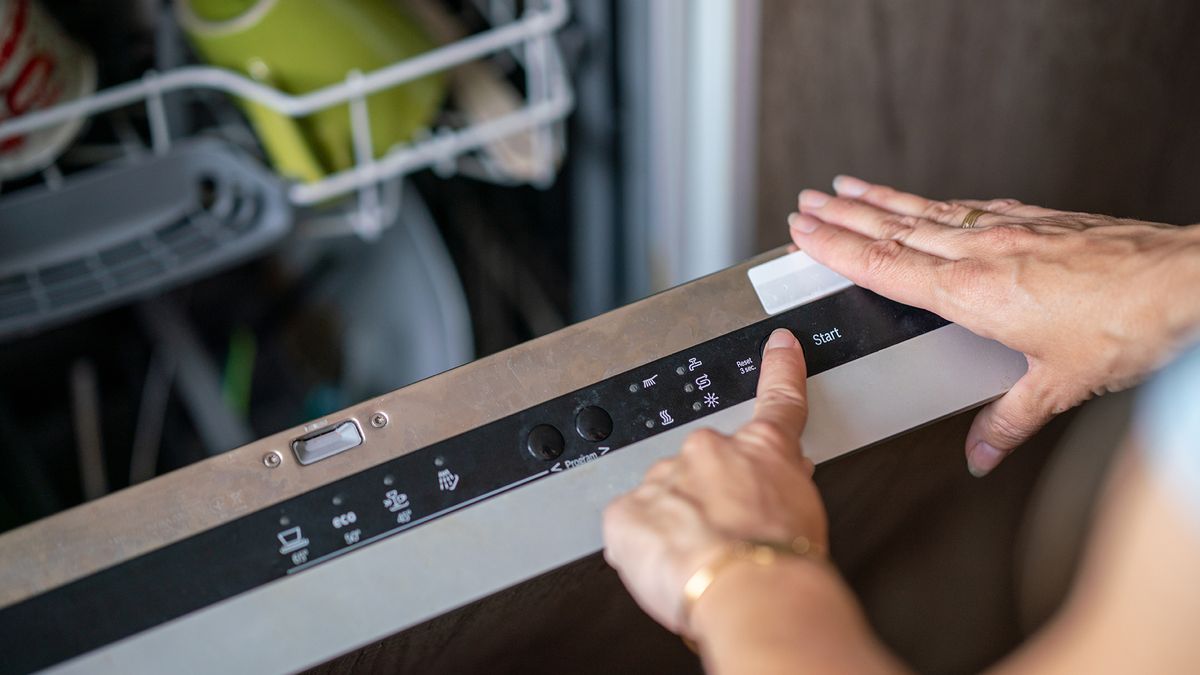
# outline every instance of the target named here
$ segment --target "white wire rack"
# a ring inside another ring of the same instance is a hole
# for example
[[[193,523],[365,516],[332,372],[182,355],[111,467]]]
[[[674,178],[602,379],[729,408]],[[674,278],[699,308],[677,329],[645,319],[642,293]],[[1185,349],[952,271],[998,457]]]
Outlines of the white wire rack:
[[[292,95],[224,69],[205,66],[186,66],[163,72],[148,71],[140,80],[118,85],[75,100],[0,123],[0,141],[51,126],[137,104],[145,105],[153,153],[165,154],[185,133],[170,129],[163,99],[168,93],[211,89],[260,104],[295,119],[338,105],[349,104],[355,166],[313,182],[290,184],[288,195],[296,206],[310,206],[357,191],[358,202],[351,228],[366,239],[376,237],[388,212],[396,208],[382,191],[381,183],[429,167],[444,175],[459,171],[459,159],[507,137],[529,133],[536,169],[526,181],[543,187],[552,181],[562,149],[562,135],[557,126],[571,112],[575,98],[554,36],[569,17],[568,0],[527,0],[524,11],[518,17],[511,0],[488,0],[481,9],[494,22],[491,28],[369,73],[350,72],[344,81],[301,95]],[[409,144],[397,146],[379,158],[372,155],[368,95],[501,52],[510,52],[522,68],[525,82],[524,105],[502,116],[457,128],[436,128]],[[499,182],[515,182],[498,168],[484,161],[477,164],[473,174]],[[51,187],[63,180],[53,166],[42,175]]]

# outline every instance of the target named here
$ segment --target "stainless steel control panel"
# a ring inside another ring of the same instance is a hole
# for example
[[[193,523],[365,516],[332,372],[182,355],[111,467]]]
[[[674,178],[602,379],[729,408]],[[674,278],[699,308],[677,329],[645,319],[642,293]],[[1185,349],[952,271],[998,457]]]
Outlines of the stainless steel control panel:
[[[297,574],[501,494],[603,458],[625,447],[754,398],[762,341],[776,327],[787,327],[803,339],[810,377],[945,325],[945,320],[855,287],[618,375],[345,478],[0,611],[0,653],[10,654],[18,670],[34,670],[115,641],[285,576]],[[290,444],[299,462],[306,465],[360,447],[365,439],[357,422],[343,419],[297,438]],[[840,338],[816,343],[805,338],[837,330]]]

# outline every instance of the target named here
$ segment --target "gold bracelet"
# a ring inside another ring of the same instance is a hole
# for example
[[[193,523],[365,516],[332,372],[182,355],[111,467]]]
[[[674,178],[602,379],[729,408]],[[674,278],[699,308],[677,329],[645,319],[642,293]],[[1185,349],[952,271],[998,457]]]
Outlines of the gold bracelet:
[[[780,556],[807,558],[821,562],[827,561],[822,547],[802,535],[788,542],[752,541],[736,541],[729,545],[715,558],[695,571],[684,584],[679,625],[685,633],[689,632],[690,620],[693,609],[701,597],[709,588],[720,572],[733,562],[741,560],[747,560],[761,566],[773,565]],[[695,652],[695,645],[685,636],[684,640]]]

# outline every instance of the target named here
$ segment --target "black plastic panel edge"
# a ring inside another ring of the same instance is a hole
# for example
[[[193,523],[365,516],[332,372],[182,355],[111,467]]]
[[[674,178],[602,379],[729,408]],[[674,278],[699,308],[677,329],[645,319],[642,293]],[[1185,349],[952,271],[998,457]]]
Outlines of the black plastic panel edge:
[[[754,397],[762,340],[777,327],[789,327],[802,340],[810,377],[946,325],[943,319],[855,287],[805,305],[384,463],[0,610],[0,672],[26,672],[48,667],[383,539],[496,495],[590,461],[661,432]],[[564,453],[553,461],[535,457],[524,447],[527,432],[541,423],[554,425],[566,439]],[[575,432],[575,412],[589,405],[603,406],[613,418],[613,432],[603,441],[587,441]]]

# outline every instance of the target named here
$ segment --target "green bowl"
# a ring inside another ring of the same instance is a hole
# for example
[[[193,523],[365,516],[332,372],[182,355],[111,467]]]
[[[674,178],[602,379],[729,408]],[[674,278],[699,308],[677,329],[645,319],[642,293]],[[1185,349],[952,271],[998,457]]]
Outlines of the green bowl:
[[[304,94],[343,81],[354,69],[366,74],[432,49],[433,43],[413,21],[401,12],[393,0],[176,0],[177,17],[201,58],[214,65],[231,69],[291,94]],[[258,104],[245,102],[247,113],[271,159],[281,174],[309,182],[355,165],[348,104],[334,106],[295,120]],[[373,151],[377,158],[396,145],[410,141],[416,131],[429,125],[443,103],[446,88],[442,74],[434,74],[376,93],[367,98]]]

